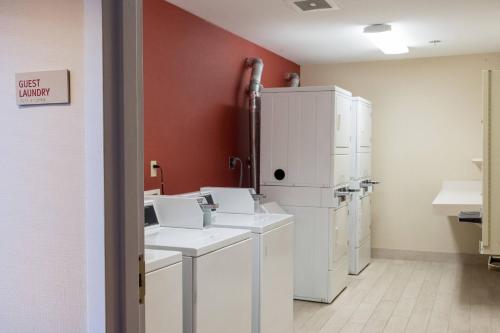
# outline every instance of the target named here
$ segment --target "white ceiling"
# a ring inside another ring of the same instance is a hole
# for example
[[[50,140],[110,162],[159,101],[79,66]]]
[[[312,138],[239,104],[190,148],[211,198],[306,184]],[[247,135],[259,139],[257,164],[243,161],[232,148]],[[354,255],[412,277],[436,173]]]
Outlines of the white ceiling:
[[[172,3],[204,19],[300,64],[310,64],[394,59],[453,55],[500,51],[500,0],[334,0],[342,8],[337,11],[306,13],[298,13],[284,0],[167,0]],[[406,55],[392,56],[384,55],[369,42],[361,33],[364,26],[378,23],[388,23],[402,35],[410,48],[410,53]],[[436,46],[431,45],[429,41],[437,39],[444,42]]]

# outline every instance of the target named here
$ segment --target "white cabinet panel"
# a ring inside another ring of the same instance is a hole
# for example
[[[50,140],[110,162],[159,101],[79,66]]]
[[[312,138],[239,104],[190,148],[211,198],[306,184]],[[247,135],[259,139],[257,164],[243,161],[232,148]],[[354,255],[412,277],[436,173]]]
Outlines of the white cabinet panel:
[[[330,118],[330,111],[331,107],[330,98],[330,93],[320,92],[322,93],[310,93],[296,94],[298,101],[298,109],[292,115],[292,127],[293,131],[289,134],[293,143],[290,148],[293,159],[290,164],[295,170],[293,176],[290,182],[301,185],[323,185],[327,186],[329,183],[329,157],[328,159],[330,133],[328,125]]]
[[[335,268],[329,271],[328,298],[328,302],[332,302],[348,285],[348,270],[349,266],[348,261],[348,256],[346,255],[339,259],[336,263]]]
[[[294,215],[295,231],[294,290],[294,298],[298,299],[330,303],[347,285],[348,272],[347,245],[348,207],[343,207],[337,210],[326,208],[281,206],[288,213]]]
[[[262,141],[261,154],[262,166],[261,183],[269,185],[273,184],[307,186],[328,186],[330,179],[330,142],[331,98],[332,93],[327,91],[322,92],[284,93],[262,93]],[[277,170],[282,170],[285,176],[282,180],[276,177]]]
[[[334,116],[332,120],[332,126],[334,133],[332,147],[334,147],[334,154],[350,154],[351,150],[352,128],[351,121],[352,123],[351,106],[351,97],[339,92],[334,92]]]
[[[289,124],[290,108],[296,104],[294,96],[279,94],[268,95],[264,94],[262,98],[261,129],[261,180],[266,183],[271,183],[275,181],[273,174],[274,170],[281,169],[288,173],[288,156],[289,134]]]
[[[146,333],[183,333],[182,294],[182,263],[178,263],[146,274],[146,284],[148,292],[145,297],[145,317]]]
[[[252,255],[251,240],[247,240],[194,259],[193,270],[194,277],[193,282],[194,291],[192,296],[195,308],[193,311],[194,317],[193,333],[231,333],[236,332],[251,333],[251,300],[252,266],[251,261]]]
[[[282,206],[293,206],[316,207],[321,207],[323,199],[322,188],[312,187],[276,186],[262,186],[261,188],[262,194],[266,195],[266,202],[275,202]]]
[[[294,215],[295,229],[294,244],[295,242],[294,279],[294,298],[299,299],[320,301],[327,302],[328,282],[329,232],[329,208],[300,207],[282,206],[287,213]]]
[[[263,333],[288,333],[293,332],[293,260],[294,232],[294,224],[291,223],[270,231],[262,235],[262,241],[260,245],[261,261],[261,276],[260,301],[258,305],[260,304],[260,331],[253,331]]]
[[[356,274],[359,274],[361,270],[365,268],[371,261],[371,236],[370,236],[362,242],[357,250],[357,271],[352,273]]]

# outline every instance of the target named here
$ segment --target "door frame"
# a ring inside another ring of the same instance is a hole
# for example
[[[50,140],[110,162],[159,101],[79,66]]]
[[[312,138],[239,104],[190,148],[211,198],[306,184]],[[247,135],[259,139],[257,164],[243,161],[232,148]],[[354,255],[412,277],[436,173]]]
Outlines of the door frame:
[[[104,230],[104,270],[105,322],[103,329],[110,333],[141,333],[145,332],[144,307],[139,301],[139,275],[141,271],[139,258],[144,252],[143,196],[144,190],[143,177],[144,173],[143,150],[143,85],[142,62],[142,0],[97,0],[100,4],[102,12],[102,127],[102,154]],[[87,242],[91,246],[92,238]],[[88,322],[93,320],[89,317]]]

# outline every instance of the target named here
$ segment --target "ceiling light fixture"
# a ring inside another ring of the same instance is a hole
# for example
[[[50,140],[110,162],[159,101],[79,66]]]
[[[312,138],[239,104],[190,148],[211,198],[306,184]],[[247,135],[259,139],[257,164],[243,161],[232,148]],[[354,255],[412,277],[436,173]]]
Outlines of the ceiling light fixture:
[[[335,11],[341,9],[335,1],[337,0],[283,0],[293,8],[296,12],[301,13],[311,13],[311,14],[319,12],[328,11]]]
[[[408,46],[403,42],[398,34],[393,31],[391,25],[385,24],[374,24],[364,28],[364,35],[376,46],[385,54],[403,54],[409,52]]]

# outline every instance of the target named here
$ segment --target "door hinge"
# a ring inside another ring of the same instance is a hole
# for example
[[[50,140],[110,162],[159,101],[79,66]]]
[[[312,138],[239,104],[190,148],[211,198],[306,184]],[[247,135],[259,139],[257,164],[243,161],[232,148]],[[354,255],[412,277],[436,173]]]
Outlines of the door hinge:
[[[139,255],[139,304],[144,304],[145,295],[146,291],[145,267],[145,264],[144,255],[140,254],[142,255]]]

